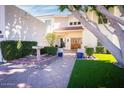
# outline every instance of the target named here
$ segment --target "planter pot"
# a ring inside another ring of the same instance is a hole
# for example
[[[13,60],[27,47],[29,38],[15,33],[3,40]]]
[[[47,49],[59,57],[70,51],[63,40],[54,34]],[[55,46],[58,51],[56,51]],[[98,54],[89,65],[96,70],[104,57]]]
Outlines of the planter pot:
[[[84,55],[84,51],[81,49],[77,49],[77,53],[76,56],[77,54],[77,59],[83,59]]]
[[[58,57],[63,57],[63,48],[58,48],[58,52],[57,53]]]

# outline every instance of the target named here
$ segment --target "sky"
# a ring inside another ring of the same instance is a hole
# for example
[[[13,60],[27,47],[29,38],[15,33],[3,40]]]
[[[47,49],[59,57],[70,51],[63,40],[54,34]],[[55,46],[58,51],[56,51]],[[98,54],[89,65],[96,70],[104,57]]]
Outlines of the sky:
[[[18,5],[20,6],[16,6],[24,10],[34,16],[38,16],[49,15],[65,15],[65,16],[69,14],[70,14],[70,12],[66,10],[62,12],[60,12],[60,9],[59,11],[58,6],[54,5]]]

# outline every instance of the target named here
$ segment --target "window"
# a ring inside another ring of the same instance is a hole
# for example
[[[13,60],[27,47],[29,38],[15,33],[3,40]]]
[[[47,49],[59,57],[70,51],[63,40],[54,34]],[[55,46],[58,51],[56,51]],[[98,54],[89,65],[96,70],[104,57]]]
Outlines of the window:
[[[81,22],[70,22],[69,25],[81,25]]]
[[[45,22],[47,25],[51,25],[51,20],[45,20]]]
[[[78,25],[82,24],[80,23],[82,22],[78,22]]]
[[[104,19],[101,19],[100,15],[98,18],[98,24],[102,24],[104,21],[105,25],[108,21],[106,17],[104,16],[101,17]]]
[[[74,22],[74,25],[78,24],[76,23],[78,22]]]
[[[71,23],[70,21],[70,25],[73,25],[72,21]]]

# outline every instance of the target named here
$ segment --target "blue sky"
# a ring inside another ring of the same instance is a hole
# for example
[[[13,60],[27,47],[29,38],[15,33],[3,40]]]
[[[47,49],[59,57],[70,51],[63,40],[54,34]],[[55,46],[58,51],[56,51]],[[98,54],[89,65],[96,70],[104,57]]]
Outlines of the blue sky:
[[[34,16],[38,16],[47,15],[66,15],[70,14],[69,11],[65,10],[64,12],[60,12],[58,8],[58,6],[54,5],[19,5],[21,6],[16,6],[24,10]]]

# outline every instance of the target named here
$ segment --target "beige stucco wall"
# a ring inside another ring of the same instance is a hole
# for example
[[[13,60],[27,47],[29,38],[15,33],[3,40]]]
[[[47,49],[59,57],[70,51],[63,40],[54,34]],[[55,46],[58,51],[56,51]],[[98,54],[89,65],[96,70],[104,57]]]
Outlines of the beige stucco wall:
[[[47,28],[46,34],[53,31],[54,23],[54,18],[51,16],[37,16],[36,18],[44,23],[47,27],[46,30]],[[48,25],[44,22],[47,20],[51,20],[51,25]]]
[[[68,17],[54,17],[54,27],[53,28],[55,29],[63,27],[67,27],[68,23]]]
[[[42,45],[44,46],[46,42],[45,43],[44,35],[46,32],[46,25],[41,21],[40,21],[34,17],[22,10],[14,6],[7,6],[9,5],[5,6],[5,36],[6,40],[18,40],[33,41],[37,41],[38,43],[38,45]]]
[[[84,48],[85,46],[90,47],[96,47],[97,45],[97,39],[91,32],[86,29],[85,29],[83,33],[83,36],[82,41]]]
[[[72,22],[77,22],[81,21],[77,19],[72,15],[68,16],[69,18],[68,19],[68,26],[70,27],[77,26],[81,26],[81,24],[79,25],[70,25],[69,23]]]
[[[68,21],[68,23],[72,22],[76,22],[80,20],[76,19],[73,15],[70,15]]]
[[[56,33],[56,35],[58,35],[64,37],[76,38],[80,37],[78,38],[82,37],[82,30],[78,31],[69,31],[63,32],[65,31]]]
[[[114,32],[114,29],[107,24],[106,25],[111,32],[108,31],[103,25],[99,25],[100,31],[109,39],[113,42],[113,45],[114,43],[117,47],[121,47],[119,45],[119,42],[117,36],[115,36],[113,32]]]

